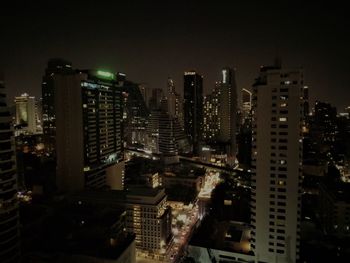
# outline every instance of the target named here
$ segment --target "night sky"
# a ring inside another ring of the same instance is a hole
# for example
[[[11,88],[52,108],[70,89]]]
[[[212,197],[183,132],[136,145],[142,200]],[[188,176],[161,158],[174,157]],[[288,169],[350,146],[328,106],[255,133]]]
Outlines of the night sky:
[[[258,4],[252,1],[158,1],[154,0],[134,1],[13,1],[12,6],[1,6],[0,29],[0,67],[4,73],[10,100],[14,96],[24,92],[40,97],[41,89],[41,80],[48,58],[59,57],[70,60],[75,68],[97,68],[125,72],[130,80],[141,83],[147,83],[150,88],[165,88],[168,75],[174,77],[176,89],[182,93],[183,85],[183,71],[193,69],[204,75],[204,84],[206,93],[212,89],[215,81],[219,79],[220,68],[227,65],[236,68],[237,83],[239,88],[250,88],[258,72],[260,65],[271,64],[278,53],[282,58],[282,62],[285,67],[304,67],[306,85],[310,86],[310,98],[331,102],[341,110],[350,103],[349,77],[350,73],[350,22],[346,17],[348,10],[343,4],[332,2],[333,6],[314,1],[274,1],[259,1]]]

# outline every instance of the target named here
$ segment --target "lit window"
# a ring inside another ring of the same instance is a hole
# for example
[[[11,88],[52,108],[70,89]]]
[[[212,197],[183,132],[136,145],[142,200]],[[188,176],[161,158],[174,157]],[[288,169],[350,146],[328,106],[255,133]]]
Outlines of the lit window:
[[[285,117],[280,117],[279,120],[281,122],[286,122],[287,120],[287,118]]]

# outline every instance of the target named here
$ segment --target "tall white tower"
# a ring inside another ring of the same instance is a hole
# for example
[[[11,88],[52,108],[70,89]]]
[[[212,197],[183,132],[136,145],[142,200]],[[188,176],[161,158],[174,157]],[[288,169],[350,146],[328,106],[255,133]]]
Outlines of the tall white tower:
[[[286,70],[277,65],[272,67],[261,67],[260,74],[253,87],[252,113],[253,117],[252,168],[252,225],[254,226],[252,246],[256,257],[256,262],[283,263],[294,263],[299,259],[300,214],[300,194],[302,150],[301,128],[303,113],[302,95],[303,97],[303,74],[299,69],[291,70]]]

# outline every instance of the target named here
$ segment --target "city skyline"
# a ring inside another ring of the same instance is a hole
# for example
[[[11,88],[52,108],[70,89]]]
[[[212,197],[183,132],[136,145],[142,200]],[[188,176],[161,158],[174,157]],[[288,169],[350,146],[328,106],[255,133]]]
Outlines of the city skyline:
[[[350,55],[349,20],[342,5],[289,1],[270,2],[204,1],[98,1],[19,1],[2,5],[0,21],[2,40],[0,46],[0,261],[11,263],[29,262],[160,263],[290,263],[347,262],[350,255],[350,91],[347,87]]]
[[[303,66],[306,78],[305,82],[310,88],[310,100],[312,105],[316,97],[323,101],[328,101],[340,110],[348,106],[349,91],[346,86],[349,52],[347,48],[350,40],[346,37],[348,22],[345,17],[345,11],[340,6],[329,8],[321,3],[315,6],[310,3],[299,5],[288,2],[276,4],[262,3],[254,5],[221,2],[212,6],[194,1],[181,2],[177,4],[159,3],[151,5],[144,2],[129,1],[126,3],[94,5],[93,0],[80,7],[79,0],[69,4],[63,1],[59,6],[53,7],[40,1],[35,3],[24,3],[13,12],[5,12],[1,19],[3,26],[2,35],[6,42],[2,43],[0,68],[4,73],[9,98],[25,92],[40,98],[41,75],[49,58],[58,57],[72,61],[77,68],[102,68],[108,70],[125,72],[129,77],[139,83],[147,83],[149,87],[166,89],[167,77],[173,77],[177,91],[181,92],[183,72],[192,69],[202,73],[204,77],[204,94],[209,93],[220,78],[218,71],[225,66],[236,67],[238,89],[250,89],[259,67],[271,64],[276,54],[281,57],[284,66],[298,68]],[[10,5],[3,10],[13,10]],[[75,19],[78,12],[81,19]]]

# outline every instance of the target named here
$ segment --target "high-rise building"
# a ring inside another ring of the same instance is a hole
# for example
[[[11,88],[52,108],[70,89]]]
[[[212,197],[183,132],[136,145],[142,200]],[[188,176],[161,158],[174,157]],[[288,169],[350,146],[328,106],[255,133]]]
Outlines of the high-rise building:
[[[15,118],[15,122],[17,133],[32,134],[36,133],[37,129],[36,122],[36,104],[35,97],[31,96],[30,96],[26,93],[25,93],[20,96],[16,97],[15,96],[16,113]]]
[[[53,84],[55,97],[54,99],[56,138],[57,166],[57,172],[56,176],[58,189],[62,191],[74,191],[86,188],[102,188],[107,186],[113,189],[123,189],[124,162],[122,160],[122,89],[115,74],[104,71],[84,70],[86,71],[77,71],[73,74],[55,74],[52,80]]]
[[[228,148],[227,152],[228,158],[228,162],[231,163],[234,161],[237,150],[236,143],[237,114],[237,94],[235,78],[235,71],[228,67],[222,68],[222,79],[220,83],[218,88],[219,92],[218,97],[218,115],[220,126],[218,141],[228,143]]]
[[[139,88],[140,92],[142,95],[144,101],[147,107],[149,106],[147,105],[149,101],[148,96],[149,98],[149,92],[147,84],[143,83],[141,83],[140,85],[139,83]]]
[[[36,100],[35,108],[36,116],[36,129],[37,133],[42,133],[43,131],[42,118],[42,98],[38,99],[40,100]]]
[[[257,262],[284,262],[288,263],[297,262],[299,257],[300,227],[300,215],[302,148],[302,138],[301,131],[303,115],[303,105],[302,101],[303,91],[303,73],[298,69],[282,69],[280,65],[269,67],[261,67],[259,76],[253,86],[253,100],[252,110],[253,114],[252,147],[252,223],[253,227],[252,246]]]
[[[304,115],[306,118],[309,114],[309,90],[308,86],[304,86],[303,89],[303,109]]]
[[[144,86],[137,84],[126,79],[126,75],[118,72],[118,83],[122,86],[123,102],[123,136],[128,145],[145,145],[145,135],[148,117],[149,113],[142,93]]]
[[[50,59],[47,66],[42,82],[42,106],[43,124],[43,128],[44,140],[46,152],[51,154],[55,154],[55,144],[56,126],[55,100],[55,90],[53,78],[56,74],[73,74],[72,64],[66,60],[60,59]]]
[[[242,109],[241,107],[242,113],[242,124],[244,123],[245,119],[249,118],[251,110],[252,99],[252,95],[251,91],[250,91],[246,89],[242,89]]]
[[[155,88],[153,89],[152,90],[152,95],[149,101],[149,110],[156,110],[160,108],[161,99],[163,98],[163,90],[159,88]]]
[[[176,92],[174,83],[172,79],[170,78],[168,78],[168,83],[167,81],[168,89],[168,93],[167,97],[168,105],[168,112],[170,115],[178,118],[181,124],[182,124],[183,120],[183,114],[182,110],[181,95]]]
[[[172,116],[165,111],[161,110],[153,110],[151,112],[147,128],[147,137],[146,150],[152,151],[153,153],[162,155],[162,159],[167,163],[171,163],[178,162],[178,153],[188,153],[190,150],[190,146],[186,135],[177,118]]]
[[[190,141],[193,146],[193,154],[199,154],[200,143],[202,139],[203,123],[203,77],[194,71],[188,71],[184,73],[184,125],[185,131]]]
[[[4,83],[0,75],[0,262],[5,263],[18,262],[19,256],[19,222],[18,213],[17,190],[16,161],[14,145],[14,138],[12,128],[12,121],[10,113],[7,107],[6,98],[4,91]]]
[[[220,123],[218,113],[219,113],[218,88],[219,83],[216,83],[216,85],[211,94],[208,95],[204,97],[203,110],[203,140],[208,143],[216,141],[218,137],[220,128]]]

